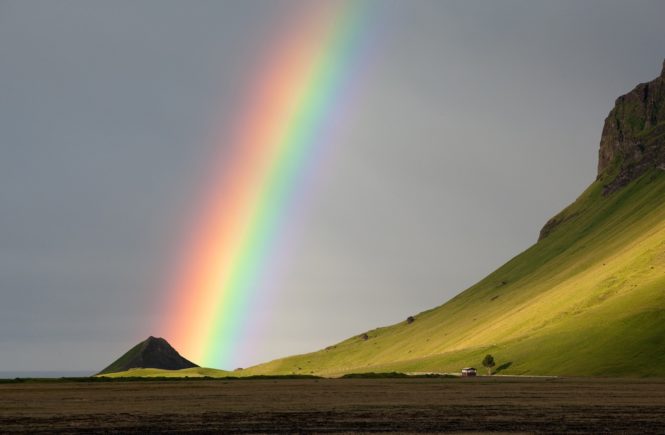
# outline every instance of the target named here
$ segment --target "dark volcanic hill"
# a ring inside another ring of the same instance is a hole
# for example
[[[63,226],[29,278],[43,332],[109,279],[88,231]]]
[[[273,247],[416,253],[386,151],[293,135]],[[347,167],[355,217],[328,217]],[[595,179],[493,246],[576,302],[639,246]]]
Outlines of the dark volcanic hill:
[[[122,372],[134,368],[154,368],[170,370],[177,370],[199,366],[184,358],[164,339],[151,336],[149,338],[135,346],[99,373],[100,374]]]

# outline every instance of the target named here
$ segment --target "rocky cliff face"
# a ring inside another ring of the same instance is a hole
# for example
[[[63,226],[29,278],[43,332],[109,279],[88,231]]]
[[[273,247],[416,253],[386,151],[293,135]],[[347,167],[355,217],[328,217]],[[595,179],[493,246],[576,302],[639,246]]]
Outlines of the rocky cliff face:
[[[609,195],[618,190],[643,174],[648,170],[654,168],[665,170],[665,60],[661,75],[650,82],[640,84],[628,93],[616,99],[615,105],[605,120],[600,143],[597,180],[603,184],[603,195]],[[546,237],[564,222],[574,218],[576,214],[571,214],[564,210],[545,224],[540,233],[539,241]]]
[[[607,176],[604,192],[610,194],[641,175],[648,169],[665,164],[665,61],[659,77],[650,82],[640,84],[630,92],[618,98],[614,107],[606,118],[602,133],[600,144],[598,170],[598,180]]]

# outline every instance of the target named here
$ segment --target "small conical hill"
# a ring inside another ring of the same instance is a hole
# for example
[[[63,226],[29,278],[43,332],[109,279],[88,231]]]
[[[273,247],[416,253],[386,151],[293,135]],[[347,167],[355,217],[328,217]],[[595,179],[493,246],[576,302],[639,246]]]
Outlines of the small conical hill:
[[[122,372],[136,368],[152,368],[170,370],[179,370],[199,366],[184,358],[164,339],[150,336],[149,338],[135,346],[99,373],[104,374]]]

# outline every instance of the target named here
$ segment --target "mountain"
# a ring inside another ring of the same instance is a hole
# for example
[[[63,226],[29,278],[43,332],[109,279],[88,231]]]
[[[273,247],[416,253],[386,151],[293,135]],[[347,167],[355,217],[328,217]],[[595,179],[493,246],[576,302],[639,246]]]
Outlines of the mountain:
[[[171,370],[176,370],[192,368],[196,368],[199,366],[184,358],[164,339],[150,336],[149,338],[135,346],[99,373],[97,375],[122,372],[138,368],[147,368]]]
[[[283,374],[294,373],[332,375],[353,372],[386,371],[456,371],[465,366],[480,366],[485,353],[493,354],[497,363],[496,371],[506,374],[604,375],[611,376],[665,376],[665,62],[661,75],[651,82],[642,84],[617,99],[605,122],[601,137],[597,178],[576,201],[546,223],[537,243],[473,286],[439,307],[420,313],[394,325],[368,331],[316,352],[284,358],[246,369],[243,374]]]

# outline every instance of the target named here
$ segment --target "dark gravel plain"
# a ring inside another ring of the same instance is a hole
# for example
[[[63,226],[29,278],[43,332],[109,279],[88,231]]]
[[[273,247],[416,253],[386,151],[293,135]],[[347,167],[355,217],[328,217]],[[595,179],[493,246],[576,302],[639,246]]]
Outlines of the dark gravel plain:
[[[538,378],[479,377],[475,379],[381,379],[233,380],[122,382],[33,382],[0,384],[0,433],[128,433],[187,432],[264,433],[396,432],[409,433],[425,432],[618,433],[665,433],[665,380],[644,379]]]

